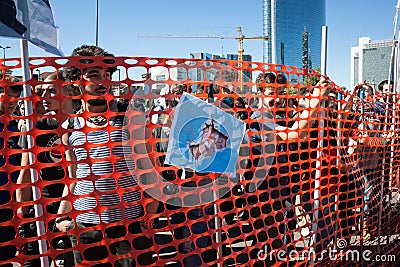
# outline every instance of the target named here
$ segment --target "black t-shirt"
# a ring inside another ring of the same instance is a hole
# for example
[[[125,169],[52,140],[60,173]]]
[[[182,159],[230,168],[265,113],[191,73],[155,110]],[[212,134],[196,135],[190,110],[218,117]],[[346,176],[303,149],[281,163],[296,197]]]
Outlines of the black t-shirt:
[[[20,171],[15,171],[10,173],[6,171],[0,171],[0,204],[4,204],[11,200],[11,196],[9,190],[7,189],[7,185],[10,181],[16,182]],[[3,137],[0,138],[0,150],[7,149],[20,149],[20,146],[18,144],[19,140],[19,136],[11,136],[5,141]],[[0,155],[0,168],[7,164],[15,166],[20,166],[21,160],[21,153],[12,153],[6,160],[6,156]],[[18,122],[14,120],[8,123],[7,127],[4,127],[4,124],[0,122],[0,132],[6,131],[10,132],[18,132]]]
[[[44,118],[36,121],[35,128],[39,130],[45,130],[37,135],[36,134],[34,146],[39,150],[36,156],[36,162],[41,163],[56,163],[61,161],[62,155],[59,147],[61,143],[60,137],[57,133],[60,124],[55,118]],[[62,179],[65,175],[64,168],[59,164],[55,166],[42,167],[39,171],[41,180],[48,181],[53,181]],[[59,183],[50,184],[43,187],[42,192],[43,197],[50,198],[56,198],[61,197],[64,187],[64,185],[61,180]],[[47,208],[49,212],[53,213],[57,212],[59,202],[56,203],[51,203]],[[23,146],[27,148],[27,141],[25,137],[22,142]],[[50,206],[51,211],[49,211],[49,206]]]
[[[45,118],[37,121],[35,127],[40,130],[48,130],[49,133],[40,134],[36,136],[35,143],[36,147],[43,147],[47,150],[37,153],[37,160],[41,163],[51,163],[58,162],[63,158],[58,148],[61,143],[60,136],[56,132],[51,130],[55,130],[59,127],[59,123],[55,119],[49,118]],[[47,180],[56,180],[61,178],[64,176],[63,172],[63,168],[59,166],[54,166],[56,167],[51,167],[54,172],[51,177],[45,176],[48,174],[43,174],[46,175],[41,178]],[[47,148],[54,148],[50,150]],[[56,177],[53,175],[57,173]]]

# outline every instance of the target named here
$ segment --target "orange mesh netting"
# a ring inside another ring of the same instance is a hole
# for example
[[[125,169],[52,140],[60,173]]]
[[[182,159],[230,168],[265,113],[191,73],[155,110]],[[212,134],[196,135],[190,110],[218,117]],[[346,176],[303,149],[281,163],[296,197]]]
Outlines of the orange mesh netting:
[[[3,75],[0,85],[3,89],[1,127],[2,153],[0,171],[1,191],[0,264],[16,263],[37,266],[46,262],[74,266],[295,266],[321,265],[388,264],[399,261],[398,214],[398,108],[397,95],[354,96],[331,82],[327,88],[317,83],[321,76],[315,71],[279,65],[245,62],[239,68],[236,61],[210,61],[185,59],[114,57],[71,57],[67,58],[31,58],[29,66],[32,78],[25,82],[16,82]],[[192,169],[168,165],[165,161],[171,129],[171,125],[180,96],[187,92],[229,113],[246,124],[245,136],[241,142],[235,174],[196,171]],[[1,72],[17,75],[22,72],[19,59],[9,59],[1,67]],[[116,66],[118,70],[109,78],[93,79],[87,68],[115,71]],[[58,215],[60,201],[73,209]],[[55,227],[55,221],[66,224],[65,233]],[[11,94],[13,90],[20,89],[23,84],[24,90],[20,97]],[[42,80],[51,72],[59,73],[52,79]],[[106,103],[106,109],[98,108]]]

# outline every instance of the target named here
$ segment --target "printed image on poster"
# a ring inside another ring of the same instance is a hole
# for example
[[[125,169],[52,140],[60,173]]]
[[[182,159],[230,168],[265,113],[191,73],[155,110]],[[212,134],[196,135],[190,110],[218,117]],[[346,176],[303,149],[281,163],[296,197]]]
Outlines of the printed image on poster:
[[[240,145],[243,139],[245,131],[245,123],[241,121],[217,107],[189,94],[184,93],[180,99],[175,111],[172,123],[165,163],[179,167],[190,168],[199,172],[229,173],[234,174],[236,170]]]

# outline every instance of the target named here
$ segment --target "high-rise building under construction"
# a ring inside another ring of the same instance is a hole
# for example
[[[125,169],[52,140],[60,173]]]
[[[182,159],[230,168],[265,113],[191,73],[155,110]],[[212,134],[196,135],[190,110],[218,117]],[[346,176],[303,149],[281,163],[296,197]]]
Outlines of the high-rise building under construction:
[[[321,65],[321,50],[322,28],[326,23],[326,15],[325,0],[263,0],[263,34],[270,38],[264,44],[263,58],[264,62],[269,63],[291,65],[291,66],[311,68],[315,69]]]

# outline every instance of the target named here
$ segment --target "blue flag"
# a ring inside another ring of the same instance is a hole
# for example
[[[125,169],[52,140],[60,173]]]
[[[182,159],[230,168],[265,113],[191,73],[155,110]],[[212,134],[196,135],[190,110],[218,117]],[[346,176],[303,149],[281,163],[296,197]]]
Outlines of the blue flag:
[[[58,35],[58,28],[55,24],[55,21],[49,0],[0,0],[0,36],[25,39],[51,53],[56,55],[63,56],[62,52],[59,45]]]

